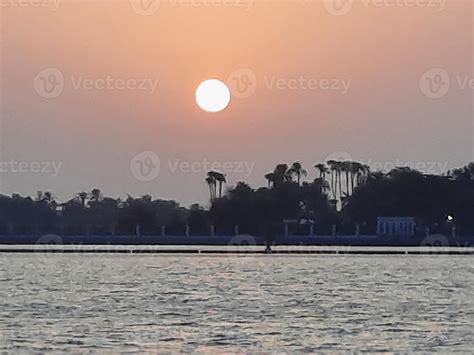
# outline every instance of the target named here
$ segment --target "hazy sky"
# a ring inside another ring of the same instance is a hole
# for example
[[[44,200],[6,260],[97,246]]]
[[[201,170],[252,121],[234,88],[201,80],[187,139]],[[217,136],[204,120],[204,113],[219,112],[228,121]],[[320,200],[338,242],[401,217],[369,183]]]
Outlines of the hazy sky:
[[[413,164],[428,173],[440,173],[473,160],[473,6],[470,0],[340,0],[314,1],[196,0],[77,1],[71,0],[1,0],[1,144],[0,189],[2,193],[34,194],[38,190],[52,190],[60,201],[72,197],[73,193],[98,187],[107,195],[116,196],[150,194],[154,197],[172,198],[186,205],[196,201],[206,203],[208,194],[204,179],[207,168],[226,171],[230,184],[243,179],[255,186],[266,184],[263,175],[280,162],[302,161],[313,179],[316,175],[313,165],[330,157],[359,160],[376,167]],[[231,105],[223,112],[211,114],[199,109],[194,100],[194,90],[200,82],[209,78],[218,78],[228,83],[233,93]]]

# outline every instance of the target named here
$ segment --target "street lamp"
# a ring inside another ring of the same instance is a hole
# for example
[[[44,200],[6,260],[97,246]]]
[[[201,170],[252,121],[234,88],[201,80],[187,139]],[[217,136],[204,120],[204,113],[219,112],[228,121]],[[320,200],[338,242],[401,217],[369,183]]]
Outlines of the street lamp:
[[[447,221],[451,226],[451,236],[454,238],[456,235],[456,226],[454,224],[454,216],[450,214],[447,217]]]

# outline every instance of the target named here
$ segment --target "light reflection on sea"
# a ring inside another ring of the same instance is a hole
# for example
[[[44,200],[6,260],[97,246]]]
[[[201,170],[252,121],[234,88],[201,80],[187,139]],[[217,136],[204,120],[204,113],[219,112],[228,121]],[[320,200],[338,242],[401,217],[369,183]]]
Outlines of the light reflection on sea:
[[[52,254],[5,254],[0,254],[0,348],[15,351],[103,351],[229,351],[252,350],[319,351],[471,351],[474,346],[474,267],[472,256],[444,256],[440,255],[404,256],[313,255],[309,256],[259,255],[229,256],[178,255]]]

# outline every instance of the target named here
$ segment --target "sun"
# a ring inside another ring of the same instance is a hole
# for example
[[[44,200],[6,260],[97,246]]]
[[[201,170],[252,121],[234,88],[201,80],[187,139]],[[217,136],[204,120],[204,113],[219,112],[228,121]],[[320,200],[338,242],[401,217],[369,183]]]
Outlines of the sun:
[[[199,107],[205,111],[210,112],[218,112],[223,110],[229,105],[231,98],[231,94],[229,89],[225,83],[217,79],[209,79],[200,83],[196,90],[195,94],[195,98],[197,103]]]

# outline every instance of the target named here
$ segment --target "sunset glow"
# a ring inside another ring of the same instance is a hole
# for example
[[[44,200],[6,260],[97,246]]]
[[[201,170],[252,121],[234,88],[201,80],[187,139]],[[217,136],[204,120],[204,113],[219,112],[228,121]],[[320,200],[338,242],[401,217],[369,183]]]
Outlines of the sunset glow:
[[[202,182],[203,171],[180,172],[174,169],[176,162],[190,164],[205,160],[221,165],[228,163],[256,166],[251,172],[238,169],[226,173],[230,185],[244,179],[253,184],[265,183],[263,175],[278,162],[300,159],[307,166],[343,151],[347,160],[361,160],[376,167],[384,164],[429,163],[435,159],[450,168],[462,165],[472,157],[472,121],[471,92],[462,85],[471,72],[472,28],[471,5],[469,1],[451,1],[443,8],[365,6],[364,2],[354,1],[352,10],[344,15],[333,15],[325,6],[326,2],[252,2],[252,6],[197,6],[161,1],[160,6],[137,11],[137,5],[153,3],[137,1],[89,2],[61,1],[57,8],[2,6],[2,141],[3,160],[46,161],[64,166],[53,180],[46,174],[23,175],[12,173],[2,175],[2,191],[33,194],[39,189],[54,189],[59,198],[66,199],[73,192],[102,185],[107,193],[126,197],[123,190],[135,195],[145,194],[173,198],[185,204],[207,201],[208,189]],[[196,90],[200,83],[213,77],[228,85],[232,98],[228,106],[224,104],[229,98],[223,93],[222,111],[211,113],[214,104],[206,108],[196,102]],[[140,185],[129,170],[131,160],[139,153],[153,151],[161,158],[162,167],[156,181]],[[430,89],[430,76],[452,82],[449,91],[439,91],[437,100],[420,88]],[[450,129],[444,129],[448,117]],[[433,68],[446,70],[439,74]]]

